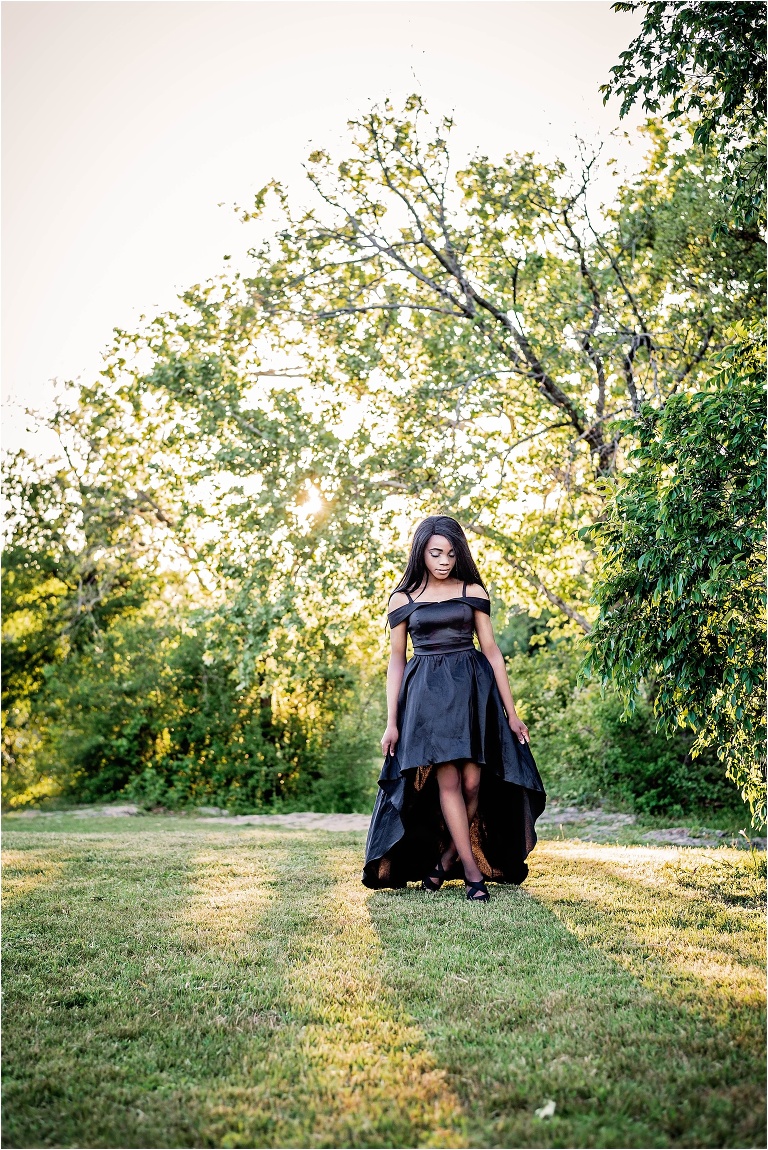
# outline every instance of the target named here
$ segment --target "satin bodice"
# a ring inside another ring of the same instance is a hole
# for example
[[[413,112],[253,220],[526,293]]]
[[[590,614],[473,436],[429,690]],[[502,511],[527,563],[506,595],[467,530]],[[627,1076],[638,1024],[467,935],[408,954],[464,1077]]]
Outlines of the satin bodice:
[[[474,611],[479,609],[490,616],[490,603],[486,599],[463,595],[440,602],[429,602],[413,600],[388,614],[389,626],[394,627],[405,621],[412,639],[414,655],[447,654],[475,649],[473,640],[474,628]]]

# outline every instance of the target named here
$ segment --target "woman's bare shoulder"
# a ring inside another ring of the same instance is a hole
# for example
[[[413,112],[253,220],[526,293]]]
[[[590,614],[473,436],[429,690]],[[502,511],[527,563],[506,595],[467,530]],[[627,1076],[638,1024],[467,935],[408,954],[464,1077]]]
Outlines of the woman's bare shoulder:
[[[485,589],[478,584],[468,584],[466,594],[471,597],[487,600],[489,600],[489,596]]]
[[[403,591],[395,591],[389,599],[387,605],[387,612],[390,613],[409,602],[408,596]]]

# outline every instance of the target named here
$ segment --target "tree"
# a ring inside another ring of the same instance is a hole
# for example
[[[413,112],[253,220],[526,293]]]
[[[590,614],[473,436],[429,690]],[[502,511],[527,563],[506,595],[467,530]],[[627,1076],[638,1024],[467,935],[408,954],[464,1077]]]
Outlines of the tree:
[[[657,116],[665,100],[672,100],[666,119],[695,118],[694,143],[717,151],[727,177],[725,192],[736,228],[756,231],[765,225],[766,14],[763,0],[716,2],[712,0],[689,0],[685,2],[626,2],[612,4],[614,12],[644,10],[641,31],[619,58],[621,62],[611,69],[612,79],[601,87],[605,102],[614,94],[622,97],[620,116],[624,116],[639,98],[645,111]]]
[[[403,535],[416,515],[441,509],[457,513],[473,533],[496,591],[504,600],[551,611],[566,631],[589,632],[592,546],[577,530],[601,515],[604,481],[622,467],[627,415],[654,410],[701,380],[732,319],[760,308],[757,248],[749,236],[710,237],[722,208],[714,163],[651,124],[648,171],[621,187],[615,204],[596,215],[592,191],[597,159],[585,155],[579,172],[514,155],[496,164],[481,156],[452,178],[446,126],[425,134],[422,104],[414,99],[400,118],[386,107],[352,125],[351,157],[334,166],[320,153],[308,163],[315,207],[295,211],[280,188],[265,189],[245,219],[269,231],[244,272],[192,287],[173,310],[117,336],[100,379],[64,402],[53,421],[62,438],[62,460],[37,483],[53,508],[26,503],[17,542],[24,554],[58,554],[67,539],[72,572],[94,568],[97,590],[77,617],[82,649],[62,640],[80,584],[74,578],[48,631],[55,675],[41,678],[52,747],[76,760],[92,781],[110,773],[89,699],[104,698],[113,737],[127,748],[118,775],[135,762],[175,793],[188,786],[192,759],[234,764],[217,785],[237,789],[245,749],[259,743],[245,716],[254,708],[274,745],[287,738],[307,770],[319,761],[314,733],[331,730],[350,696],[350,663],[360,684],[380,654],[380,605],[402,559]],[[132,660],[142,682],[142,643],[155,625],[178,672],[179,681],[158,671],[168,699],[212,696],[212,680],[233,721],[223,720],[215,749],[200,733],[207,726],[147,691],[131,714],[104,687],[93,693],[80,686]],[[145,599],[119,610],[123,564],[128,588],[148,588]],[[220,751],[230,735],[239,747],[229,758]],[[81,716],[68,738],[67,709]],[[110,602],[116,608],[105,627],[98,621]],[[168,594],[182,603],[169,615]]]
[[[67,429],[61,458],[50,466],[42,465],[20,452],[4,462],[3,483],[8,509],[2,560],[3,656],[3,771],[8,793],[36,786],[40,782],[34,764],[42,728],[33,708],[51,669],[99,641],[117,618],[145,603],[153,585],[149,574],[165,542],[146,520],[150,508],[140,492],[128,492],[117,483],[118,468],[105,469],[99,444],[99,426],[92,424],[90,438],[80,434],[78,407],[70,413],[61,408],[51,421],[52,428]]]
[[[615,473],[627,416],[694,384],[728,321],[755,309],[755,279],[761,265],[750,239],[727,236],[714,245],[708,235],[719,213],[717,176],[706,161],[692,165],[683,145],[652,127],[648,173],[620,190],[617,206],[600,216],[591,202],[597,159],[585,154],[580,172],[569,173],[563,163],[544,165],[531,155],[507,157],[499,163],[478,156],[453,177],[448,140],[450,120],[427,132],[421,99],[412,96],[401,116],[386,105],[353,122],[350,154],[335,165],[324,151],[308,158],[314,205],[296,211],[275,185],[276,217],[241,284],[276,354],[305,355],[305,371],[317,387],[332,387],[363,408],[368,439],[359,468],[380,488],[406,501],[411,514],[438,508],[459,512],[473,534],[488,542],[515,595],[555,609],[580,630],[589,631],[589,553],[574,542],[576,529],[600,513],[599,479]],[[267,187],[244,218],[266,221],[270,202]]]
[[[369,645],[350,586],[377,574],[377,550],[366,546],[369,520],[339,501],[338,482],[348,469],[348,458],[328,425],[331,408],[313,395],[314,412],[291,379],[263,386],[248,343],[233,346],[218,326],[229,311],[207,306],[227,297],[213,287],[188,294],[188,311],[150,323],[135,348],[145,367],[121,357],[129,340],[121,339],[100,380],[65,397],[50,421],[61,443],[60,458],[42,466],[19,456],[9,462],[6,489],[12,507],[4,563],[5,749],[6,795],[38,795],[51,774],[87,798],[113,792],[148,770],[153,795],[216,797],[228,805],[255,805],[288,796],[319,777],[335,730],[364,676],[357,673]],[[348,736],[347,774],[369,755],[370,730]]]
[[[588,641],[591,648],[587,666],[620,690],[630,710],[643,682],[651,682],[658,723],[670,732],[686,726],[698,733],[693,752],[712,745],[750,806],[757,825],[765,823],[765,595],[765,418],[764,347],[741,325],[721,359],[720,370],[701,392],[673,397],[660,413],[644,407],[637,424],[639,443],[630,454],[632,470],[616,481],[602,522],[591,530],[601,552],[594,593],[601,612]]]

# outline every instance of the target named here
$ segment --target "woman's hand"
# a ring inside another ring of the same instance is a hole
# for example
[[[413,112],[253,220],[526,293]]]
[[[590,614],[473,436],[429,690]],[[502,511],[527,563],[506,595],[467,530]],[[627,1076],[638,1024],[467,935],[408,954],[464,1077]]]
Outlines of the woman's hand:
[[[521,744],[530,743],[529,733],[527,727],[514,712],[508,718],[510,728],[513,733],[518,739]]]
[[[390,723],[387,727],[381,742],[382,751],[385,756],[393,753],[400,734],[395,724]]]

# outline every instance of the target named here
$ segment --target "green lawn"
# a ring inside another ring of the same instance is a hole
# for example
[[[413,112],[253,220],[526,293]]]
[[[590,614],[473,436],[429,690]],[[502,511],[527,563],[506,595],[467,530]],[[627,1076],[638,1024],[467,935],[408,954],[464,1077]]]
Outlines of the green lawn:
[[[727,849],[686,850],[544,841],[532,857],[531,877],[521,890],[493,887],[490,905],[469,905],[456,884],[431,897],[418,891],[370,892],[358,883],[364,835],[202,824],[180,818],[8,820],[5,836],[5,1146],[199,1147],[748,1147],[765,1145],[762,880],[756,855]],[[534,1115],[550,1099],[554,1117]]]

